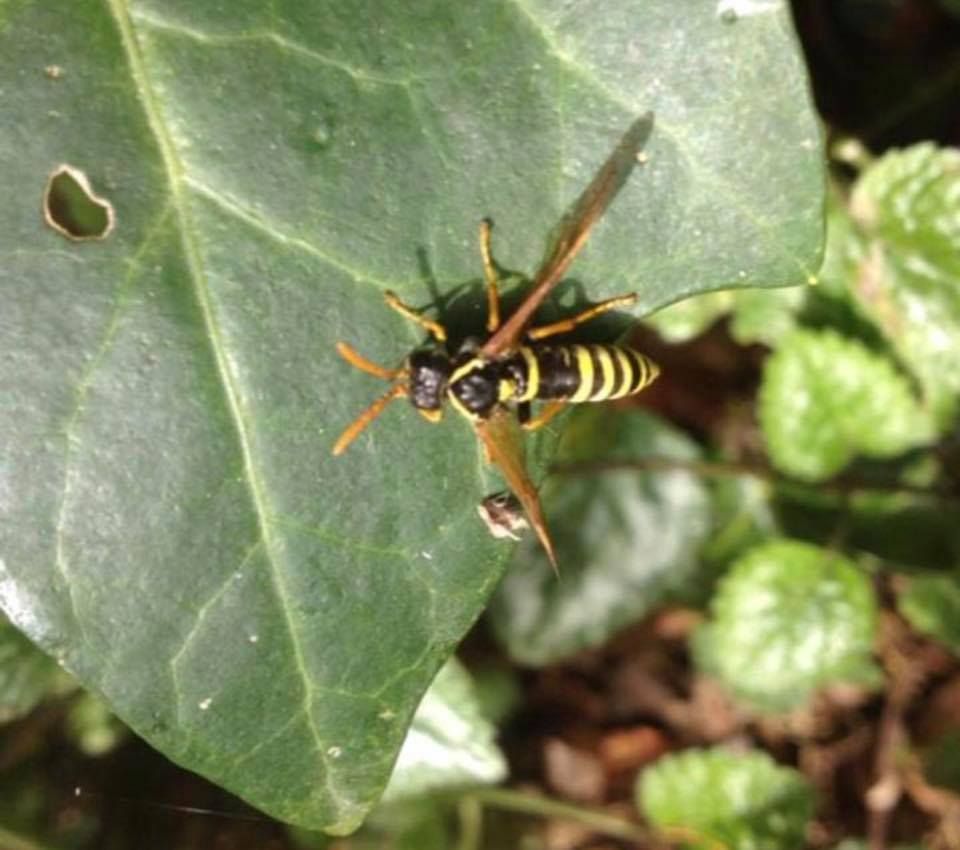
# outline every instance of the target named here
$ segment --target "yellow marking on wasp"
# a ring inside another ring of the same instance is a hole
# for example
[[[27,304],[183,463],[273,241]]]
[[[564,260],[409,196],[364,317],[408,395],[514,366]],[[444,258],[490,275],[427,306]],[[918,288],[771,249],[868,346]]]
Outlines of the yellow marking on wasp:
[[[457,369],[453,371],[448,380],[448,385],[452,385],[466,375],[474,371],[479,367],[480,369],[484,365],[483,361],[479,358],[474,357]]]
[[[644,358],[646,363],[648,364],[648,379],[645,385],[646,386],[653,382],[660,374],[660,368],[655,361],[653,361],[648,358]]]
[[[419,414],[428,421],[434,424],[438,423],[442,420],[443,412],[442,407],[434,410],[422,409],[418,409]]]
[[[632,393],[637,393],[651,383],[659,375],[659,367],[648,358],[638,352],[632,350],[629,352],[637,365],[638,373]]]
[[[539,362],[533,350],[527,346],[521,346],[519,350],[526,363],[527,369],[527,377],[526,388],[523,394],[518,396],[516,400],[520,402],[532,401],[536,396],[540,386],[540,373]]]
[[[636,376],[636,370],[631,359],[626,351],[621,346],[613,346],[612,351],[620,365],[622,374],[621,383],[616,393],[612,398],[619,398],[631,394]]]
[[[628,394],[632,395],[646,384],[647,367],[632,348],[628,348],[625,353],[630,359],[630,388]]]
[[[501,379],[498,383],[498,401],[503,402],[513,399],[516,394],[516,382],[511,379]]]
[[[602,383],[598,391],[592,394],[592,399],[598,401],[616,397],[616,391],[618,388],[615,383],[615,367],[609,346],[601,346],[597,345],[592,348],[600,364],[602,375]]]
[[[591,355],[587,345],[573,345],[568,349],[576,361],[576,369],[580,378],[580,383],[576,391],[568,400],[572,403],[581,403],[590,399],[594,376],[594,367]]]

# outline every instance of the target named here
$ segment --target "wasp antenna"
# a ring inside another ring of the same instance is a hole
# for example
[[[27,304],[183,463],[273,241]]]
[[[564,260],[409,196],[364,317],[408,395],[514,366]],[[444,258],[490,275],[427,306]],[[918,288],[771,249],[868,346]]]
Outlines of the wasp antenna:
[[[357,352],[345,342],[336,342],[336,349],[340,356],[353,366],[366,373],[385,380],[395,380],[406,372],[404,368],[390,370],[368,360]]]
[[[333,455],[337,456],[343,453],[349,446],[372,421],[377,418],[391,401],[407,394],[407,388],[401,384],[396,384],[383,395],[378,398],[359,415],[344,431],[338,439],[332,450]]]

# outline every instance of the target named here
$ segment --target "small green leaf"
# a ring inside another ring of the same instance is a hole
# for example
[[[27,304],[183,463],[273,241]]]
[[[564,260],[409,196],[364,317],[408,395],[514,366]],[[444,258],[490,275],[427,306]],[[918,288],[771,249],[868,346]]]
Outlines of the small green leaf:
[[[960,654],[960,580],[955,576],[946,575],[934,576],[912,577],[906,590],[898,599],[898,608],[916,629],[942,642],[955,653]]]
[[[960,382],[960,260],[960,152],[926,143],[886,154],[867,169],[854,188],[850,207],[857,226],[859,261],[852,289],[861,310],[879,327],[904,363],[915,373],[941,426],[947,425],[956,413]]]
[[[660,310],[645,318],[644,322],[654,327],[662,338],[673,343],[682,343],[699,335],[720,318],[728,314],[734,306],[736,293],[727,290],[693,296]]]
[[[513,657],[525,664],[542,665],[604,641],[612,634],[642,616],[688,582],[698,563],[698,551],[710,528],[710,505],[707,491],[695,473],[683,470],[641,470],[630,468],[630,462],[653,456],[691,460],[699,454],[691,440],[654,417],[639,412],[617,413],[610,407],[583,407],[574,412],[562,437],[557,458],[558,468],[571,467],[569,473],[558,472],[547,480],[542,496],[558,553],[560,576],[558,580],[539,548],[532,544],[521,547],[513,566],[501,584],[491,610],[495,631]],[[610,463],[622,463],[624,468],[605,468]]]
[[[730,328],[732,337],[742,345],[761,343],[775,348],[796,326],[796,315],[809,296],[809,287],[798,286],[779,289],[761,289],[747,290],[737,293]]]
[[[46,697],[62,693],[75,687],[74,680],[60,669],[49,657],[38,649],[0,614],[0,723],[4,723],[24,715]]]
[[[646,317],[645,322],[653,326],[664,339],[676,343],[683,342],[699,335],[721,317],[731,315],[730,333],[740,344],[762,343],[774,346],[796,325],[795,315],[803,304],[807,294],[805,286],[775,289],[724,290],[691,297]]]
[[[128,728],[119,721],[102,700],[89,692],[83,692],[72,703],[66,719],[67,732],[77,747],[88,756],[95,757],[103,755],[111,751],[126,737],[130,734]]]
[[[784,472],[808,480],[822,480],[840,471],[857,455],[880,458],[892,457],[930,441],[935,433],[930,418],[912,397],[909,385],[889,361],[852,339],[846,339],[831,331],[802,330],[789,336],[766,363],[760,395],[760,420],[773,463]]]
[[[814,801],[811,787],[797,771],[777,765],[766,753],[754,752],[741,755],[718,750],[692,750],[663,758],[640,774],[637,785],[638,804],[647,819],[662,831],[668,839],[698,850],[715,850],[718,846],[743,850],[792,850],[805,845],[804,830],[812,814]]]
[[[469,673],[452,657],[440,671],[418,707],[383,797],[386,802],[446,789],[496,783],[505,778],[507,770],[504,758],[494,741],[496,730],[481,712]]]
[[[805,702],[814,690],[828,683],[845,681],[872,682],[877,671],[870,657],[876,624],[876,603],[870,582],[853,564],[833,553],[798,541],[780,540],[762,544],[745,555],[723,579],[712,605],[713,619],[693,643],[697,664],[717,676],[735,695],[761,710],[783,711]]]

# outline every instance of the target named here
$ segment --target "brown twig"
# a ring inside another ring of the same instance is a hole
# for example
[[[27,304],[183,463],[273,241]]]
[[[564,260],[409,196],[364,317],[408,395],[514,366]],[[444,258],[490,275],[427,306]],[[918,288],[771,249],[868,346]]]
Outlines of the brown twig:
[[[917,657],[919,648],[906,625],[898,616],[888,613],[882,618],[880,633],[880,652],[888,679],[887,697],[878,727],[874,764],[875,782],[867,792],[866,801],[868,812],[868,845],[871,850],[885,850],[891,816],[904,791],[906,770],[904,755],[908,749],[909,739],[905,719],[908,709],[930,677],[929,666]]]

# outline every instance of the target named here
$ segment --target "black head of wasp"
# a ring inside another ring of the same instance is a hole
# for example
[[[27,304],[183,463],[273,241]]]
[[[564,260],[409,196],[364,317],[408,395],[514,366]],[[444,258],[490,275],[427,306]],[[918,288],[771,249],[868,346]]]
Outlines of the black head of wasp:
[[[541,427],[567,405],[620,398],[637,393],[657,378],[658,367],[643,354],[627,346],[612,344],[550,344],[543,341],[568,331],[612,309],[633,303],[636,293],[608,299],[564,320],[529,328],[535,312],[566,271],[597,222],[642,157],[641,150],[653,127],[651,112],[634,122],[564,219],[552,247],[533,280],[529,294],[509,318],[501,322],[497,268],[491,255],[491,222],[481,222],[480,239],[488,308],[485,341],[468,340],[452,354],[447,348],[446,327],[406,305],[391,291],[385,294],[388,305],[426,330],[435,342],[410,354],[400,368],[389,370],[365,359],[344,342],[336,344],[340,355],[359,370],[391,382],[391,387],[349,425],[334,445],[333,453],[339,456],[394,398],[406,397],[428,421],[439,422],[446,402],[471,421],[489,460],[497,465],[521,504],[555,569],[556,557],[536,491],[526,472],[516,422],[529,431]],[[536,417],[531,417],[531,402],[547,402]]]

